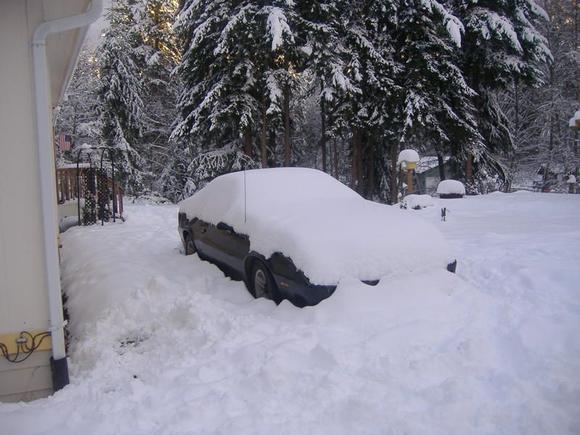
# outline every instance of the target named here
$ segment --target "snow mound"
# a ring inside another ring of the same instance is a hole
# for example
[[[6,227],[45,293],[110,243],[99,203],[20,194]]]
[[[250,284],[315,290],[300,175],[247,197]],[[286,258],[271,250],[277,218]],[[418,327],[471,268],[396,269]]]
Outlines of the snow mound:
[[[453,259],[449,256],[446,242],[438,229],[421,218],[413,216],[397,208],[368,201],[324,172],[302,168],[272,168],[233,173],[218,177],[193,196],[180,203],[180,210],[190,219],[196,217],[212,224],[223,222],[233,227],[237,233],[249,236],[251,250],[268,257],[277,252],[291,258],[297,267],[315,284],[334,285],[344,278],[351,277],[362,280],[371,280],[402,273],[411,273],[434,268],[443,269]]]
[[[404,162],[409,162],[416,163],[420,161],[420,159],[419,155],[416,150],[409,149],[405,149],[400,152],[398,157],[397,164],[399,165]]]
[[[402,208],[411,209],[419,209],[427,207],[433,206],[434,204],[433,198],[429,195],[410,194],[406,196],[401,203]]]
[[[372,287],[352,279],[341,282],[333,296],[314,307],[299,309],[286,302],[277,305],[264,299],[254,300],[241,283],[229,280],[214,266],[195,256],[182,256],[175,226],[177,207],[170,205],[127,204],[128,222],[73,228],[62,235],[62,284],[68,298],[71,333],[69,360],[71,384],[50,397],[27,403],[0,403],[0,434],[57,435],[330,434],[540,434],[579,435],[580,431],[580,340],[580,307],[578,301],[580,225],[580,198],[574,195],[523,192],[516,194],[474,196],[453,204],[453,220],[442,223],[437,206],[411,213],[437,223],[457,249],[461,265],[456,275],[438,271],[384,280]]]
[[[577,181],[576,177],[573,175],[569,175],[567,181],[567,183],[572,184],[576,183]]]
[[[437,190],[438,195],[448,195],[452,194],[459,195],[465,195],[466,192],[465,187],[460,181],[454,180],[444,180],[439,183]]]

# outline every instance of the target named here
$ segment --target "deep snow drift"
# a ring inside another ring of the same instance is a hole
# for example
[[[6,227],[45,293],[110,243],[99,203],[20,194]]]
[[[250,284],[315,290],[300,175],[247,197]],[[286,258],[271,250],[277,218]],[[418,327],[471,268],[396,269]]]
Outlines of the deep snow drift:
[[[333,297],[312,308],[298,309],[286,303],[276,306],[267,300],[253,300],[241,283],[229,281],[212,265],[180,254],[175,206],[129,206],[127,223],[71,229],[63,237],[63,282],[70,298],[72,343],[70,357],[72,384],[50,398],[27,404],[0,404],[0,434],[186,434],[205,433],[349,434],[353,433],[422,434],[572,434],[580,432],[580,195],[515,193],[453,200],[434,200],[435,207],[406,211],[438,225],[451,241],[459,257],[458,276],[442,271],[399,278],[370,287],[356,281],[342,282]],[[448,207],[447,223],[439,221],[441,206]]]

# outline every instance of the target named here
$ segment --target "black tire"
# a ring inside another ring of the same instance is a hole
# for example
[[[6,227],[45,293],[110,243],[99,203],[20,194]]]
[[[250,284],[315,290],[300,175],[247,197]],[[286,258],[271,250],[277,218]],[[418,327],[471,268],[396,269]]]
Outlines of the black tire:
[[[192,255],[196,253],[197,249],[194,242],[192,234],[187,234],[185,238],[185,255]]]
[[[251,292],[255,298],[263,297],[274,301],[278,304],[278,292],[273,278],[266,265],[262,262],[258,260],[255,260],[252,265],[250,275],[248,280]]]

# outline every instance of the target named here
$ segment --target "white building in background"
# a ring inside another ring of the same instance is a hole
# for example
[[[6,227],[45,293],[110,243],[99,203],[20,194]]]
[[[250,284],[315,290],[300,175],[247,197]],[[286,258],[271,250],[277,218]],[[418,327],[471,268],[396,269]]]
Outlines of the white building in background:
[[[0,0],[0,401],[30,400],[47,395],[69,383],[64,340],[57,237],[57,217],[52,122],[52,109],[61,99],[76,62],[88,26],[101,15],[103,0]],[[25,361],[15,363],[27,356],[34,343],[35,348]]]

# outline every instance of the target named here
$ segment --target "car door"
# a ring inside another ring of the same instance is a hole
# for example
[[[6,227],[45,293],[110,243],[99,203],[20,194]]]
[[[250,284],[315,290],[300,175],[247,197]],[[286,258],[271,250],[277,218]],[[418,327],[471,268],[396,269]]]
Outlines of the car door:
[[[230,269],[230,273],[235,274],[237,278],[243,278],[244,270],[244,260],[249,252],[249,237],[236,233],[232,227],[225,223],[221,222],[215,226],[215,232],[212,237],[215,249],[219,252],[219,262],[225,265]]]
[[[212,238],[211,224],[199,219],[197,219],[192,226],[192,230],[194,238],[194,242],[197,250],[200,256],[208,259],[212,259],[215,254],[212,248],[213,244],[211,240]]]
[[[243,278],[243,261],[249,251],[249,240],[247,236],[237,234],[231,226],[221,222],[217,225],[210,224],[199,219],[194,225],[193,229],[196,246],[201,256],[221,266],[224,271],[235,276],[237,278]]]

